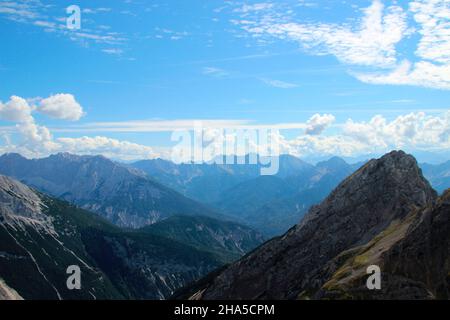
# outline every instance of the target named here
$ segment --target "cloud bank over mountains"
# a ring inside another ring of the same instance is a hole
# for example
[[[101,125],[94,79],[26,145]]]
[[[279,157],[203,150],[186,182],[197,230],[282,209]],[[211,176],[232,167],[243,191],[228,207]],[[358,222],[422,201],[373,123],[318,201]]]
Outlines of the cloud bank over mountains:
[[[375,154],[398,148],[434,152],[450,150],[450,111],[437,115],[429,115],[424,112],[414,112],[396,117],[390,120],[381,115],[377,115],[366,121],[358,121],[348,118],[345,122],[337,123],[334,114],[315,114],[303,123],[283,123],[259,124],[243,120],[173,120],[167,121],[161,120],[115,123],[97,123],[89,125],[67,126],[67,132],[88,130],[107,132],[169,132],[177,130],[191,131],[200,123],[205,130],[205,134],[213,132],[208,139],[209,150],[224,150],[220,147],[225,143],[237,144],[240,139],[237,135],[240,130],[249,130],[272,129],[270,138],[277,142],[280,152],[303,157],[325,155],[357,156]],[[2,127],[1,133],[5,143],[0,148],[0,152],[18,152],[31,157],[39,157],[58,152],[68,152],[82,154],[102,154],[108,157],[125,160],[145,159],[159,157],[170,158],[171,147],[161,150],[132,142],[101,136],[61,137],[54,138],[50,129],[37,123],[33,114],[38,113],[64,121],[78,121],[85,115],[82,107],[71,94],[56,94],[49,97],[26,99],[14,95],[5,103],[0,102],[0,120],[14,123],[14,126]],[[285,131],[297,131],[296,137],[288,139]],[[258,150],[266,148],[258,144],[258,141],[250,141],[250,145],[258,146]],[[62,130],[58,133],[63,134],[66,130]],[[231,132],[223,131],[230,128]]]
[[[40,157],[57,152],[69,152],[83,154],[102,154],[108,157],[126,160],[137,159],[145,159],[156,156],[152,148],[127,141],[123,141],[102,136],[89,137],[85,136],[77,138],[62,137],[54,139],[48,127],[37,124],[33,114],[39,113],[56,119],[74,121],[80,120],[84,113],[82,106],[78,103],[72,94],[56,94],[43,99],[39,98],[26,99],[17,96],[13,96],[5,103],[0,102],[0,120],[11,122],[16,125],[12,127],[1,127],[0,131],[4,140],[4,145],[0,147],[0,152],[18,152],[26,156],[33,157]],[[14,142],[11,135],[15,136]]]

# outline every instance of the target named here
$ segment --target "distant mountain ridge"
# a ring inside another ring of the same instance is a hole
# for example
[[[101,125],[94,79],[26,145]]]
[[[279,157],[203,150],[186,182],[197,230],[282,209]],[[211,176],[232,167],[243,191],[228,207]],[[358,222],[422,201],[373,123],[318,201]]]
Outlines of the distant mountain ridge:
[[[216,212],[205,206],[188,198],[153,180],[140,171],[111,161],[103,156],[79,156],[66,153],[60,153],[46,158],[29,160],[17,154],[5,154],[0,157],[0,173],[17,179],[44,192],[73,203],[83,208],[97,213],[119,226],[136,228],[153,223],[174,215],[204,215],[217,216]]]
[[[421,167],[424,173],[424,174],[436,190],[440,193],[444,192],[446,189],[450,188],[450,161],[437,165],[433,165],[425,163],[421,164]]]
[[[279,173],[272,176],[260,176],[259,171],[260,165],[246,165],[230,164],[226,165],[208,164],[183,164],[177,165],[169,161],[159,159],[139,161],[130,165],[143,171],[161,183],[169,186],[188,196],[212,206],[226,214],[263,232],[269,237],[283,233],[298,222],[311,206],[319,203],[342,181],[356,170],[363,166],[366,162],[350,164],[341,158],[335,156],[312,165],[293,156],[287,155],[281,155],[279,161]],[[440,192],[450,187],[450,169],[447,163],[440,165],[421,164],[424,174],[436,189]],[[248,162],[248,156],[244,159]]]
[[[45,192],[74,203],[88,210],[98,213],[119,226],[137,228],[160,221],[172,216],[183,215],[196,215],[209,216],[225,220],[231,220],[251,226],[269,237],[281,234],[297,223],[312,205],[318,204],[344,179],[365,163],[349,164],[339,157],[333,157],[325,161],[312,165],[290,155],[281,155],[279,159],[279,172],[272,176],[260,176],[261,164],[248,164],[249,157],[241,158],[246,164],[177,164],[161,159],[139,161],[128,165],[113,162],[101,156],[80,156],[63,153],[46,158],[29,160],[17,154],[6,154],[0,157],[0,173],[14,177]],[[447,162],[438,166],[422,164],[424,174],[440,193],[450,186],[450,170]]]
[[[176,164],[170,161],[161,159],[148,160],[144,160],[133,163],[129,166],[141,170],[159,182],[172,188],[191,198],[204,203],[213,203],[219,201],[223,192],[241,183],[261,176],[261,169],[264,165],[250,163],[250,155],[243,157],[234,157],[233,164],[186,163]],[[288,155],[281,155],[279,159],[279,171],[275,176],[282,177],[290,176],[292,173],[299,174],[308,171],[312,166],[295,157]],[[240,160],[244,164],[237,164]]]
[[[161,183],[171,187],[187,196],[203,202],[230,216],[259,230],[270,236],[276,235],[284,232],[297,222],[308,209],[312,205],[322,200],[339,182],[354,171],[354,167],[348,164],[342,159],[335,157],[314,166],[290,155],[281,155],[279,159],[279,170],[277,174],[270,176],[260,176],[261,164],[248,164],[249,156],[244,157],[247,164],[183,164],[177,165],[169,161],[159,159],[139,161],[130,165],[145,172],[150,176]]]

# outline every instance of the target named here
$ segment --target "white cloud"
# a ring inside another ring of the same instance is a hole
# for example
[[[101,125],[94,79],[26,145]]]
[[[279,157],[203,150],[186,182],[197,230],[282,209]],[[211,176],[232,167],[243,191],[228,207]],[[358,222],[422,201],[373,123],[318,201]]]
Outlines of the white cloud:
[[[277,19],[269,15],[258,17],[256,23],[246,23],[242,25],[243,29],[257,36],[263,36],[267,35],[281,39],[296,41],[306,50],[318,55],[329,54],[335,55],[341,61],[347,64],[369,66],[391,66],[397,62],[395,46],[408,32],[405,13],[400,6],[390,6],[385,8],[380,0],[374,0],[371,6],[363,10],[364,15],[358,26],[353,27],[348,24],[311,23],[307,24],[291,22],[279,23]]]
[[[205,139],[213,158],[215,150],[220,150],[224,142],[241,141],[237,134],[243,130],[271,130],[271,140],[276,141],[281,153],[287,153],[303,157],[311,156],[332,155],[352,156],[364,154],[376,154],[399,148],[408,150],[433,151],[450,150],[450,111],[437,115],[428,115],[423,112],[415,112],[399,116],[390,120],[378,114],[367,121],[357,121],[350,119],[343,123],[335,124],[335,117],[330,114],[316,114],[304,123],[289,123],[259,124],[246,120],[177,120],[165,121],[159,120],[97,123],[75,126],[73,131],[90,132],[100,131],[125,132],[143,132],[185,130],[189,131],[196,127],[206,128]],[[75,102],[72,95],[59,94],[45,99],[37,98],[27,100],[14,95],[5,103],[0,103],[0,120],[15,122],[16,127],[5,127],[1,130],[5,143],[0,148],[0,152],[19,152],[27,156],[38,157],[52,153],[65,151],[82,154],[100,154],[116,159],[131,160],[149,158],[158,156],[154,148],[136,143],[101,136],[89,137],[62,137],[54,138],[47,127],[38,125],[33,117],[33,112],[42,112],[42,106],[57,106],[46,110],[48,114],[64,119],[76,120],[80,115],[80,109],[76,108],[77,112],[73,113],[73,108],[66,108],[66,101]],[[303,134],[293,139],[287,139],[277,130],[300,129],[304,130]],[[250,139],[250,149],[263,153],[269,145],[257,143]],[[333,131],[325,135],[324,131],[333,124]],[[232,129],[223,135],[216,135],[224,129]],[[10,134],[18,135],[19,140],[10,138]],[[71,131],[70,127],[58,132]],[[39,107],[34,107],[32,103],[37,103]]]
[[[372,84],[405,85],[410,85],[441,89],[450,90],[450,8],[448,0],[418,0],[412,1],[403,8],[395,2],[391,5],[385,6],[381,0],[373,0],[370,6],[361,10],[363,15],[360,19],[339,23],[329,23],[319,22],[301,23],[293,21],[294,17],[287,14],[280,14],[280,8],[284,10],[282,6],[272,6],[254,11],[250,10],[244,11],[239,9],[241,20],[232,19],[233,23],[238,25],[249,34],[258,39],[264,39],[271,38],[298,42],[306,52],[316,55],[333,55],[342,63],[351,67],[361,66],[366,69],[355,71],[349,70],[351,74],[361,81]],[[400,42],[412,35],[418,36],[417,47],[412,56],[407,46],[399,47]],[[407,50],[400,52],[400,48]]]
[[[59,138],[56,140],[58,144],[58,148],[62,151],[78,154],[96,155],[100,154],[110,158],[118,158],[122,160],[132,160],[153,158],[158,156],[151,147],[146,146],[126,141],[119,140],[101,136],[91,137],[84,136],[80,138]]]
[[[39,15],[36,11],[34,6],[30,3],[28,4],[15,1],[6,1],[0,3],[0,14],[6,14],[11,20],[18,21],[23,21],[26,19],[35,19],[39,17]]]
[[[418,112],[402,115],[390,121],[379,114],[368,121],[355,121],[349,118],[345,123],[336,125],[336,131],[328,135],[320,135],[325,128],[333,123],[334,115],[313,115],[306,124],[305,133],[293,139],[288,139],[277,130],[272,130],[272,138],[278,144],[278,148],[281,154],[286,153],[301,157],[319,157],[337,155],[342,156],[375,155],[387,152],[394,149],[404,149],[410,151],[437,151],[450,150],[450,111],[437,116],[428,115],[423,112]],[[212,140],[213,146],[210,150],[220,150],[224,139],[233,143],[236,139],[235,135],[229,134],[223,138]],[[250,142],[251,150],[263,151],[267,146],[257,144],[254,139]],[[280,126],[275,125],[271,127],[276,129]],[[216,155],[212,154],[211,159]],[[218,131],[214,129],[213,133]]]
[[[112,55],[119,55],[123,54],[123,50],[119,48],[111,48],[107,49],[103,49],[102,52]]]
[[[27,149],[35,151],[42,148],[43,146],[50,151],[54,146],[50,132],[47,128],[36,124],[32,113],[35,109],[35,107],[30,105],[28,101],[23,98],[16,96],[12,96],[8,102],[4,104],[0,102],[0,120],[10,121],[16,123],[16,128],[22,138],[21,147]]]
[[[419,112],[402,115],[390,121],[380,115],[375,116],[367,122],[349,119],[343,124],[337,126],[341,130],[331,135],[312,135],[304,134],[290,140],[280,134],[279,139],[281,153],[287,153],[301,157],[316,157],[337,155],[344,156],[352,156],[376,154],[384,153],[394,149],[405,149],[409,151],[441,151],[450,149],[450,110],[440,116],[433,116],[427,115],[423,112]]]
[[[204,67],[202,70],[202,74],[220,78],[222,78],[228,76],[229,74],[228,72],[222,69],[214,67]]]
[[[50,153],[58,150],[58,145],[54,142],[51,134],[47,127],[43,126],[40,126],[33,122],[29,123],[17,124],[17,128],[22,138],[20,147],[28,151],[26,153],[35,153],[39,154],[42,152]]]
[[[104,7],[100,7],[98,8],[84,8],[82,9],[82,13],[90,14],[94,14],[108,12],[112,11],[112,9],[110,8]]]
[[[209,158],[213,158],[222,148],[225,141],[242,145],[242,137],[238,136],[239,132],[250,132],[249,148],[257,152],[265,152],[269,146],[265,143],[259,143],[251,133],[266,132],[270,130],[271,140],[276,142],[281,153],[287,153],[302,157],[315,157],[335,155],[346,156],[353,156],[383,153],[393,149],[404,149],[410,151],[437,151],[450,150],[450,110],[440,115],[428,115],[423,112],[416,112],[399,116],[390,120],[378,114],[367,121],[356,121],[352,119],[336,124],[332,114],[314,115],[305,123],[256,124],[250,121],[238,120],[217,120],[197,121],[189,120],[120,122],[79,125],[75,131],[85,131],[144,132],[181,130],[190,132],[196,125],[203,124],[200,128],[204,128],[204,147],[208,147]],[[101,154],[111,158],[126,160],[131,160],[161,156],[170,157],[170,150],[160,154],[152,147],[102,136],[66,137],[53,138],[49,129],[38,125],[34,121],[28,121],[26,116],[8,117],[18,121],[15,131],[8,127],[3,133],[6,146],[0,147],[0,152],[20,152],[27,156],[38,157],[57,152],[69,152],[81,154]],[[293,139],[288,139],[278,130],[298,130],[299,128],[304,130],[303,134]],[[21,142],[13,145],[9,136],[19,133]],[[324,130],[333,124],[333,132],[324,134]],[[235,152],[235,149],[227,150],[227,154]],[[19,103],[26,104],[25,99]],[[261,131],[247,131],[252,129]]]
[[[307,122],[307,126],[305,130],[305,134],[310,135],[319,135],[328,127],[335,121],[335,117],[333,115],[329,114],[319,115],[321,114],[314,114]]]
[[[273,7],[274,6],[272,3],[264,2],[266,3],[247,4],[242,5],[241,7],[237,8],[234,10],[235,12],[246,13],[254,11],[260,11],[269,9]]]
[[[25,99],[17,96],[12,96],[9,101],[4,104],[0,101],[0,119],[8,121],[16,122],[20,123],[33,122],[34,120],[31,114],[32,112],[32,108]]]
[[[380,115],[375,116],[367,121],[356,121],[349,119],[344,123],[336,124],[332,134],[324,135],[323,130],[334,122],[334,115],[314,115],[303,126],[305,133],[290,140],[277,129],[289,127],[283,124],[229,128],[225,132],[223,128],[205,127],[203,133],[204,140],[203,159],[212,159],[222,154],[236,154],[241,155],[251,152],[265,153],[270,147],[268,142],[259,142],[261,131],[245,131],[249,129],[270,129],[270,131],[262,131],[270,134],[270,140],[276,143],[276,149],[282,154],[291,154],[296,156],[308,158],[312,157],[316,158],[336,155],[341,156],[359,156],[378,155],[394,149],[404,149],[410,152],[419,151],[441,152],[450,149],[450,111],[437,116],[428,115],[423,112],[418,112],[402,115],[390,120]],[[187,160],[190,155],[191,144],[189,143],[183,153]],[[232,147],[223,149],[224,144]],[[303,127],[297,123],[294,127]],[[196,154],[202,154],[197,148]],[[198,142],[197,147],[202,146]]]
[[[23,0],[18,0],[14,1],[0,1],[0,16],[2,15],[7,19],[19,23],[32,25],[41,28],[46,32],[52,32],[61,36],[64,36],[73,41],[80,43],[85,47],[89,44],[102,45],[123,45],[128,39],[123,35],[118,33],[114,33],[94,25],[95,21],[91,19],[84,19],[87,25],[93,26],[91,28],[83,27],[82,31],[76,31],[67,29],[65,15],[61,16],[61,12],[64,12],[64,8],[56,5],[48,5],[36,0],[31,1]],[[100,7],[95,9],[89,8],[85,8],[81,14],[105,13],[111,10],[109,8]]]
[[[374,84],[406,85],[413,85],[425,87],[450,90],[450,64],[436,64],[426,61],[417,62],[413,64],[407,60],[402,61],[395,69],[387,73],[354,73],[357,79],[364,82]]]
[[[428,116],[423,112],[412,113],[400,116],[389,122],[387,119],[380,115],[374,117],[368,122],[355,122],[349,119],[343,127],[343,133],[348,136],[351,137],[367,146],[371,146],[374,148],[403,148],[403,147],[420,149],[424,150],[429,149],[446,149],[450,148],[450,138],[449,134],[450,126],[450,110],[441,117],[433,116]]]
[[[416,53],[419,57],[440,63],[444,63],[448,64],[450,61],[450,6],[448,0],[418,0],[410,2],[410,11],[414,14],[414,18],[420,26],[418,32],[421,36]]]
[[[442,89],[450,90],[450,9],[448,0],[427,0],[429,1],[418,0],[410,3],[410,11],[419,26],[418,33],[420,38],[416,52],[416,56],[421,59],[415,62],[404,60],[391,71],[386,73],[359,73],[355,74],[358,79],[364,82],[376,84],[411,85]]]
[[[83,110],[79,103],[77,102],[72,94],[57,94],[41,100],[39,105],[37,108],[38,111],[51,117],[59,119],[76,121],[80,119],[84,115]]]
[[[289,83],[284,81],[269,79],[264,79],[266,78],[260,80],[262,81],[266,84],[273,87],[285,89],[289,89],[298,87],[298,85],[297,84]]]
[[[38,20],[33,23],[33,24],[40,27],[53,29],[57,27],[56,23],[47,21],[39,20]]]
[[[303,135],[292,140],[288,140],[285,142],[286,148],[282,149],[282,153],[286,152],[299,157],[309,157],[332,156],[336,155],[341,156],[354,156],[360,154],[364,154],[371,153],[373,150],[369,148],[365,144],[344,135],[323,136],[313,135]]]
[[[83,124],[79,125],[67,126],[63,128],[55,128],[54,131],[63,132],[169,132],[177,130],[190,130],[196,126],[200,126],[214,128],[234,128],[250,126],[249,121],[243,120],[232,120],[214,119],[210,120],[192,119],[178,120],[142,120],[130,121],[108,122],[99,122]]]
[[[0,152],[18,152],[26,156],[33,157],[40,157],[48,155],[52,153],[66,151],[81,154],[101,154],[112,158],[116,158],[124,160],[145,159],[158,155],[150,147],[126,141],[118,140],[100,136],[92,137],[71,138],[63,137],[55,139],[47,127],[36,124],[35,120],[32,113],[37,112],[56,118],[64,120],[79,120],[83,114],[83,110],[72,94],[57,94],[44,99],[40,98],[26,99],[16,96],[12,96],[8,102],[4,103],[0,102],[0,120],[8,121],[16,123],[15,130],[9,130],[1,132],[6,144],[0,147]],[[10,138],[10,133],[18,134],[19,141],[15,145]],[[29,105],[36,102],[37,106]]]

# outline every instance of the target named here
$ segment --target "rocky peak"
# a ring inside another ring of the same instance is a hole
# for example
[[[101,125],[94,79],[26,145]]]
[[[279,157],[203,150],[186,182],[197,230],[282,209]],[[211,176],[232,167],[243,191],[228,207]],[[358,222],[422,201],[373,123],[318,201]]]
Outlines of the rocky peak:
[[[318,206],[312,208],[300,225],[305,225],[319,216],[323,217],[339,218],[337,222],[347,219],[351,219],[361,225],[379,225],[379,230],[394,219],[404,217],[414,207],[421,207],[433,203],[436,199],[437,195],[423,175],[414,157],[401,151],[393,151],[381,158],[372,160],[346,179]]]
[[[222,298],[251,299],[259,298],[266,299],[292,299],[302,295],[307,295],[319,289],[329,275],[323,269],[327,262],[334,258],[342,252],[355,246],[365,244],[393,221],[405,217],[412,209],[435,203],[436,193],[423,177],[415,159],[401,151],[394,151],[378,159],[370,161],[340,184],[320,205],[313,207],[300,223],[283,236],[267,243],[220,274],[203,293],[204,298],[218,299]]]

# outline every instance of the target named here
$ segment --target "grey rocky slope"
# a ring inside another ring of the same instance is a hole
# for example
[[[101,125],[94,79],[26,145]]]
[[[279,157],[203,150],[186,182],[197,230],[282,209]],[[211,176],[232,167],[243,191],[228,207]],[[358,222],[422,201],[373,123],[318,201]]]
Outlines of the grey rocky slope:
[[[8,177],[0,176],[0,297],[7,299],[117,299],[166,299],[177,289],[223,265],[223,257],[210,252],[203,251],[184,243],[139,230],[126,231],[116,227],[97,215],[78,208],[60,200],[38,193],[21,183]],[[67,277],[66,268],[74,264],[81,268],[82,290],[68,290],[66,283]]]
[[[341,254],[353,248],[365,245],[396,221],[404,220],[412,211],[435,204],[437,194],[424,178],[414,158],[400,151],[394,151],[379,159],[370,161],[340,184],[320,205],[312,207],[302,221],[282,236],[271,240],[198,287],[191,287],[192,298],[213,299],[290,299],[314,297],[320,292],[323,285],[333,277],[338,265],[331,262]]]
[[[156,222],[173,215],[217,215],[212,210],[154,181],[138,170],[126,167],[111,161],[101,156],[78,156],[64,153],[41,159],[27,159],[17,154],[6,154],[0,157],[0,173],[17,179],[44,192],[75,204],[83,208],[97,213],[119,226],[136,228]]]
[[[450,299],[450,188],[433,204],[411,212],[408,216],[403,219],[395,221],[386,229],[366,244],[352,249],[341,254],[328,265],[333,274],[316,295],[316,297],[331,299]],[[372,291],[367,290],[366,283],[367,276],[366,271],[367,265],[378,265],[382,271],[381,284],[380,290]]]
[[[0,278],[0,300],[23,300],[23,299],[15,290],[11,288]]]

